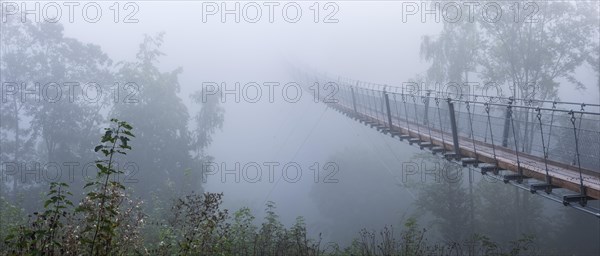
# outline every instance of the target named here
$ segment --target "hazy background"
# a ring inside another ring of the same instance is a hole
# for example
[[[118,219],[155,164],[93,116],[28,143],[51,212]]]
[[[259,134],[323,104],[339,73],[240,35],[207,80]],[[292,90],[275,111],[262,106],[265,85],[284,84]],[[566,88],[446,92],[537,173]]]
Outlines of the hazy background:
[[[422,36],[438,34],[443,24],[432,22],[420,22],[413,18],[407,23],[402,22],[400,2],[386,1],[339,1],[338,23],[314,23],[308,8],[312,2],[299,2],[304,12],[300,23],[284,22],[278,11],[274,23],[268,23],[264,12],[261,22],[254,24],[229,22],[221,23],[218,15],[209,17],[208,22],[202,23],[202,4],[190,1],[139,1],[138,24],[114,23],[109,17],[94,25],[86,22],[64,23],[65,35],[85,42],[99,45],[113,60],[133,60],[144,34],[166,33],[161,50],[167,55],[160,58],[160,69],[167,72],[181,66],[184,72],[178,77],[182,88],[179,94],[192,113],[199,107],[191,103],[190,94],[201,89],[202,82],[223,82],[232,87],[236,81],[242,84],[250,82],[277,82],[284,84],[295,80],[290,71],[289,64],[321,71],[332,75],[391,85],[398,85],[424,73],[429,65],[420,59],[419,52]],[[247,205],[260,217],[266,201],[276,201],[279,214],[285,224],[291,224],[296,216],[304,216],[311,234],[323,233],[326,241],[335,241],[345,244],[362,228],[381,229],[385,224],[400,225],[410,215],[418,214],[427,228],[429,218],[414,206],[417,191],[402,186],[402,163],[414,160],[422,151],[358,123],[312,100],[312,96],[305,92],[300,102],[288,103],[277,92],[274,103],[269,103],[263,90],[263,98],[259,103],[234,102],[230,96],[224,104],[225,118],[223,129],[214,134],[214,140],[205,153],[214,156],[215,162],[224,163],[231,169],[236,162],[243,164],[250,162],[298,162],[303,168],[302,179],[297,183],[288,183],[276,176],[276,182],[249,183],[243,180],[237,184],[230,175],[227,182],[221,182],[220,177],[210,177],[204,188],[207,192],[225,192],[225,207],[235,209]],[[596,76],[590,67],[579,69],[578,76],[589,89],[576,90],[566,82],[560,86],[559,94],[563,101],[600,103]],[[339,166],[338,183],[327,184],[315,183],[309,166],[316,162],[323,164],[332,160]],[[532,197],[549,210],[547,215],[555,217],[564,214],[580,215],[555,203]],[[503,184],[484,183],[490,190]],[[110,3],[101,3],[106,11]]]
[[[402,22],[400,2],[384,1],[339,1],[338,23],[314,23],[308,9],[312,2],[299,2],[304,11],[301,21],[294,24],[283,21],[281,14],[277,11],[274,23],[268,23],[265,12],[261,21],[255,24],[232,22],[233,16],[224,25],[218,15],[208,17],[208,23],[202,23],[202,4],[189,1],[152,1],[139,3],[138,23],[132,24],[114,23],[108,18],[97,24],[78,22],[65,25],[65,34],[82,41],[97,44],[114,60],[132,60],[143,35],[166,31],[162,50],[167,55],[162,57],[160,66],[164,71],[182,67],[184,72],[180,75],[182,100],[189,102],[188,94],[201,88],[202,82],[225,82],[232,88],[235,82],[245,83],[274,81],[282,83],[296,81],[290,75],[287,63],[312,68],[335,76],[339,75],[365,81],[394,85],[399,85],[424,72],[429,65],[419,58],[419,48],[422,36],[440,33],[442,23],[420,22],[417,17],[411,17],[407,23]],[[235,183],[231,175],[224,184],[219,177],[210,177],[205,189],[214,192],[225,191],[226,206],[234,208],[248,206],[260,213],[266,201],[271,200],[277,203],[281,218],[288,224],[297,216],[305,216],[312,232],[328,232],[321,215],[310,193],[314,184],[309,166],[314,162],[325,163],[335,154],[353,150],[369,154],[385,168],[370,168],[362,171],[363,178],[378,177],[373,185],[389,188],[389,193],[376,196],[374,203],[377,208],[347,204],[338,214],[355,215],[351,223],[344,223],[353,234],[362,227],[379,228],[386,224],[399,224],[404,215],[414,213],[415,207],[411,205],[414,195],[400,185],[401,163],[410,160],[419,150],[361,125],[317,103],[306,92],[299,103],[287,103],[276,93],[275,103],[268,103],[264,90],[260,103],[234,102],[232,95],[224,105],[226,113],[222,131],[216,133],[207,153],[215,157],[215,161],[233,167],[235,162],[298,162],[303,168],[303,177],[299,183],[291,184],[281,180],[277,182]],[[589,90],[575,90],[567,84],[562,85],[559,94],[563,101],[599,102],[598,90],[594,87],[595,77],[591,69],[581,69],[580,78],[590,83]],[[355,176],[348,175],[345,163],[339,163],[339,184],[319,184],[323,186],[342,187],[347,183],[353,184]],[[335,204],[339,198],[331,198],[324,194],[321,200]],[[384,218],[368,218],[376,212],[386,212]]]

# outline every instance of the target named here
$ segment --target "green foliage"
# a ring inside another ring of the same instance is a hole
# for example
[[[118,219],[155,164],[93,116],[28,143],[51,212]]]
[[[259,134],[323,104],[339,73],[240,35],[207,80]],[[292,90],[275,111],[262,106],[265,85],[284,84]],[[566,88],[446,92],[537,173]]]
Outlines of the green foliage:
[[[106,128],[104,134],[101,139],[101,144],[94,148],[95,153],[100,151],[106,159],[96,161],[96,166],[98,169],[97,176],[95,180],[86,184],[84,188],[91,188],[84,200],[75,211],[82,213],[85,217],[85,224],[82,231],[83,234],[81,238],[82,242],[89,246],[89,254],[94,255],[101,255],[110,254],[113,247],[113,239],[116,235],[119,224],[116,217],[119,215],[121,202],[124,196],[125,187],[117,180],[110,180],[111,175],[122,174],[121,170],[114,169],[114,158],[116,154],[126,155],[125,150],[130,150],[131,148],[128,143],[134,135],[131,133],[132,127],[126,122],[115,119],[110,119],[116,127]]]
[[[268,201],[265,206],[265,218],[259,230],[253,223],[255,219],[248,208],[242,208],[235,213],[233,223],[230,228],[228,240],[229,247],[225,254],[230,255],[319,255],[323,252],[320,248],[320,241],[314,241],[308,238],[305,222],[302,217],[297,217],[295,224],[288,229],[279,221],[279,217],[276,212],[276,207],[274,202]]]
[[[275,211],[276,207],[273,201],[268,201],[266,204],[265,214],[266,213],[265,219],[259,232],[258,245],[259,254],[272,255],[278,250],[278,239],[282,238],[284,234],[284,230],[283,226],[279,221],[279,217]]]
[[[28,225],[22,225],[16,228],[12,228],[10,233],[5,237],[5,242],[14,245],[11,249],[11,253],[18,254],[36,254],[40,253],[46,255],[57,255],[65,253],[62,248],[64,240],[65,226],[62,220],[70,217],[70,210],[74,205],[66,196],[72,194],[67,190],[68,186],[66,183],[62,183],[52,182],[44,204],[44,212],[34,212],[34,219],[29,221]]]
[[[144,212],[146,215],[146,220],[148,224],[144,226],[142,232],[143,236],[142,238],[147,245],[147,250],[151,252],[158,252],[161,250],[165,250],[176,243],[175,231],[173,229],[168,223],[166,219],[170,214],[171,207],[169,202],[163,201],[156,191],[152,193],[152,199],[148,201]]]
[[[534,237],[530,235],[523,235],[518,239],[510,242],[510,249],[505,251],[499,246],[499,244],[491,240],[489,237],[477,234],[473,236],[471,243],[475,246],[471,249],[474,249],[475,254],[502,256],[529,255],[537,255],[531,247],[534,240]]]
[[[5,198],[0,196],[0,251],[5,250],[3,241],[7,240],[7,236],[12,233],[14,234],[14,229],[16,229],[25,222],[22,210],[16,206],[8,202]]]
[[[231,226],[229,244],[230,242],[230,247],[233,252],[239,253],[239,255],[251,255],[252,251],[252,246],[256,240],[257,227],[253,223],[255,219],[251,212],[249,208],[243,207],[234,213],[234,218],[233,222]]]
[[[174,218],[171,224],[178,240],[176,253],[179,255],[214,255],[224,250],[229,229],[229,225],[226,221],[228,217],[228,211],[220,209],[223,194],[211,193],[205,193],[201,195],[193,193],[186,196],[182,199],[178,199],[176,203],[173,207]]]
[[[400,255],[405,256],[428,255],[491,255],[496,256],[537,255],[531,248],[534,238],[531,236],[524,235],[517,240],[511,242],[511,246],[505,250],[498,244],[487,237],[475,234],[471,239],[459,242],[433,243],[427,241],[425,229],[420,230],[415,219],[410,217],[405,223],[399,239],[396,239],[393,227],[385,227],[378,235],[373,231],[368,231],[364,228],[359,234],[359,238],[354,240],[352,244],[343,250],[337,247],[328,255]]]
[[[101,144],[94,148],[96,152],[100,151],[106,159],[96,161],[97,175],[95,180],[84,186],[90,190],[80,204],[76,208],[68,196],[72,195],[66,183],[52,182],[43,205],[44,211],[40,212],[34,212],[28,223],[12,228],[10,233],[4,239],[10,254],[40,254],[49,255],[80,254],[84,252],[93,255],[106,255],[116,252],[126,252],[136,244],[135,228],[143,217],[137,210],[140,207],[131,200],[127,201],[124,191],[125,187],[117,181],[110,180],[111,175],[122,173],[122,171],[114,169],[113,163],[115,154],[125,154],[125,150],[132,149],[127,142],[134,136],[131,132],[132,127],[128,123],[112,119],[116,127],[106,128],[101,140]],[[129,230],[118,230],[123,224]],[[126,248],[123,243],[128,243]],[[123,246],[114,246],[119,244]]]
[[[484,236],[475,236],[470,242],[471,246],[465,251],[458,243],[438,244],[429,243],[426,238],[426,230],[419,228],[415,218],[407,219],[398,240],[394,234],[395,230],[391,227],[385,227],[379,234],[363,229],[356,240],[347,248],[342,249],[335,244],[330,245],[328,250],[321,248],[321,238],[314,240],[308,237],[305,220],[299,216],[291,227],[286,228],[279,219],[274,202],[268,201],[265,206],[265,217],[259,228],[255,225],[255,219],[249,208],[241,208],[230,217],[227,210],[222,208],[223,194],[206,192],[202,194],[191,193],[175,200],[171,210],[158,208],[157,212],[167,211],[171,218],[167,223],[156,217],[150,218],[142,211],[141,203],[128,198],[125,186],[110,178],[123,172],[114,167],[115,157],[131,149],[130,140],[134,137],[131,124],[112,118],[113,126],[106,129],[95,151],[102,154],[103,159],[97,161],[97,178],[85,185],[87,191],[84,198],[76,208],[68,198],[71,194],[66,183],[51,183],[41,213],[35,212],[28,222],[21,225],[6,226],[11,230],[4,238],[4,245],[0,255],[197,255],[306,255],[310,256],[325,255],[529,255],[533,237],[527,236],[512,242],[505,252],[502,247]],[[2,217],[7,216],[18,219],[19,209],[9,205],[0,198]],[[141,230],[156,232],[156,240],[145,240]],[[145,228],[144,223],[148,218],[154,221],[148,226],[156,228]]]

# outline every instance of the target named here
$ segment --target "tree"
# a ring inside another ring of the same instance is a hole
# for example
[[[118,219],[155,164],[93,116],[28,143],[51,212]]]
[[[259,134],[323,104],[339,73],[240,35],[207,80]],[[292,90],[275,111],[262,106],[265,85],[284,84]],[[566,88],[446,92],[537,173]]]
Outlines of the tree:
[[[478,194],[482,196],[475,208],[477,212],[479,226],[479,231],[498,243],[506,245],[506,243],[519,237],[524,234],[535,234],[537,239],[543,241],[547,234],[542,233],[540,223],[552,223],[542,215],[543,206],[541,200],[543,198],[535,197],[525,191],[513,186],[499,182],[492,183],[489,179],[483,179],[479,183]]]
[[[7,163],[12,162],[17,164],[28,159],[33,159],[33,139],[28,139],[31,135],[31,130],[23,127],[22,114],[24,111],[24,103],[17,92],[19,85],[16,81],[26,81],[28,77],[32,76],[30,58],[32,54],[25,50],[26,45],[34,40],[28,35],[33,25],[25,23],[21,23],[14,19],[8,19],[6,23],[0,24],[2,32],[0,52],[0,71],[2,87],[2,93],[0,117],[0,159],[2,163]],[[12,189],[13,201],[16,201],[17,193],[19,186],[19,179],[18,174],[12,176]],[[9,89],[9,82],[13,85],[12,89]],[[10,96],[10,91],[14,91],[14,95]],[[8,186],[2,186],[3,190]]]
[[[48,84],[56,83],[63,88],[54,91],[41,89],[42,95],[47,94],[47,100],[41,100],[39,104],[32,103],[28,113],[32,118],[31,124],[33,133],[40,136],[43,142],[47,161],[71,161],[89,158],[92,154],[89,150],[93,145],[93,137],[104,117],[99,113],[110,98],[102,94],[109,91],[108,85],[113,76],[109,72],[112,62],[101,50],[99,46],[84,43],[63,36],[63,27],[59,24],[43,23],[31,32],[37,41],[30,47],[41,49],[33,58],[36,60],[34,72],[40,74],[28,78],[38,82],[46,88],[57,88]],[[92,84],[99,85],[103,92],[98,92],[101,96],[98,100],[87,98],[91,95],[81,93],[83,89]],[[72,87],[75,97],[69,98],[65,95],[68,91],[64,84],[78,82],[82,85]],[[63,97],[56,102],[51,99],[53,93],[62,93]]]
[[[532,17],[519,22],[514,21],[510,15],[503,16],[500,21],[491,23],[479,22],[482,34],[484,38],[485,50],[480,62],[482,69],[483,78],[492,78],[509,82],[513,85],[512,95],[524,98],[546,99],[555,97],[559,79],[563,78],[573,83],[579,88],[585,87],[575,76],[575,69],[582,65],[597,46],[593,35],[597,35],[597,5],[591,3],[553,2],[536,2],[535,6],[539,7],[539,11]],[[526,3],[518,2],[522,8]]]
[[[433,221],[445,242],[460,242],[465,240],[473,234],[476,225],[473,213],[472,196],[464,185],[463,172],[463,168],[459,165],[429,154],[425,153],[415,158],[422,161],[426,161],[429,165],[432,164],[437,167],[434,170],[436,176],[433,182],[421,183],[417,186],[411,185],[418,191],[416,205],[421,209],[433,215],[435,219]]]
[[[404,210],[402,207],[403,203],[411,202],[410,195],[406,193],[400,193],[401,174],[399,169],[389,169],[385,161],[390,161],[402,165],[393,160],[366,149],[349,148],[331,155],[328,159],[328,163],[335,163],[335,168],[324,168],[318,174],[319,182],[313,184],[309,196],[314,199],[316,206],[323,217],[318,224],[321,227],[326,227],[327,233],[323,233],[327,240],[348,242],[352,240],[354,233],[360,231],[360,227],[369,228],[402,223],[405,215],[412,214],[409,209]],[[327,181],[326,177],[332,177],[340,182]],[[380,202],[392,202],[386,205]]]
[[[429,37],[424,37],[421,49],[422,57],[433,62],[428,72],[428,78],[433,79],[441,79],[460,80],[461,71],[474,71],[483,81],[492,82],[498,85],[509,84],[510,96],[535,100],[543,100],[557,98],[556,92],[560,81],[566,80],[579,89],[586,86],[575,77],[576,70],[586,62],[593,62],[598,46],[598,14],[598,5],[590,2],[562,2],[558,1],[542,2],[511,1],[498,3],[503,10],[520,10],[519,15],[501,15],[497,21],[478,19],[472,22],[465,19],[455,23],[446,23],[437,40],[433,40]],[[530,125],[533,119],[532,111],[515,111],[515,117],[518,132],[517,136],[522,142],[521,151],[530,152],[533,139],[533,134],[536,130],[535,125]],[[527,16],[531,10],[538,10],[531,16]],[[534,101],[527,104],[539,105]]]
[[[86,94],[82,94],[83,87],[93,83],[107,92],[106,81],[111,78],[109,70],[111,61],[98,46],[84,43],[64,36],[62,25],[51,23],[22,23],[11,16],[7,23],[3,23],[2,52],[2,62],[0,66],[3,76],[1,82],[13,85],[11,93],[5,94],[2,100],[2,123],[0,131],[3,147],[2,161],[24,164],[30,169],[35,168],[34,162],[39,162],[43,164],[54,163],[65,169],[64,162],[80,162],[91,157],[92,135],[103,118],[101,112],[109,97],[98,97],[97,101],[88,99]],[[12,192],[17,196],[17,189],[24,187],[17,183],[19,175],[15,175]],[[63,172],[60,177],[66,180]],[[25,183],[35,183],[21,180]]]
[[[191,96],[195,103],[201,105],[201,109],[199,111],[194,117],[195,124],[196,126],[192,134],[193,138],[192,144],[196,154],[196,158],[201,159],[207,157],[204,153],[203,149],[212,143],[212,136],[217,128],[221,129],[224,121],[224,109],[219,103],[219,95],[210,95],[203,98],[203,91],[199,91]]]
[[[529,19],[517,22],[509,15],[504,15],[500,21],[491,23],[479,22],[485,50],[480,61],[482,78],[500,83],[507,82],[511,85],[511,95],[518,98],[543,100],[557,98],[556,92],[561,79],[570,82],[578,89],[585,88],[584,84],[575,77],[575,72],[597,48],[598,5],[592,3],[551,1],[553,2],[535,2],[534,6],[539,7],[539,12]],[[517,122],[518,137],[522,139],[522,151],[530,153],[535,126],[530,124],[533,119],[533,113],[529,111],[518,111],[515,118],[521,122]],[[524,1],[514,3],[503,3],[506,10],[509,4],[520,4],[519,9],[528,6]],[[524,121],[524,128],[519,124]]]
[[[172,182],[179,184],[186,184],[192,178],[186,177],[184,170],[192,169],[199,165],[191,156],[191,135],[188,129],[188,122],[189,116],[187,108],[177,94],[181,88],[177,76],[183,71],[179,68],[169,72],[161,72],[157,66],[160,56],[164,55],[159,49],[163,40],[163,33],[153,37],[146,36],[141,44],[135,62],[120,62],[117,76],[120,81],[126,81],[135,83],[135,102],[115,104],[111,115],[123,120],[128,120],[137,130],[136,135],[139,139],[139,149],[131,154],[132,161],[140,172],[136,177],[139,183],[135,188],[142,195],[150,195],[151,191],[169,192],[168,184]],[[127,95],[128,92],[123,91],[120,95]],[[197,191],[202,189],[197,187],[192,189]]]
[[[457,83],[461,85],[469,82],[469,73],[475,71],[476,65],[475,61],[479,50],[480,39],[476,29],[476,25],[472,23],[444,23],[442,32],[436,38],[429,36],[423,36],[420,50],[421,58],[433,62],[427,71],[427,77],[429,82],[440,83]]]

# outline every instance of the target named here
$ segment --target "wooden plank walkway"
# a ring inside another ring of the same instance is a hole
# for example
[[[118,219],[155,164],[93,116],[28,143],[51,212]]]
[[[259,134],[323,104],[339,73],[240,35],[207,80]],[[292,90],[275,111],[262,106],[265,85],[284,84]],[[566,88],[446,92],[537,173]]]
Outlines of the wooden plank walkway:
[[[459,136],[460,156],[474,158],[483,163],[493,164],[497,162],[497,166],[501,169],[511,171],[517,174],[520,166],[522,175],[531,178],[545,182],[546,178],[546,170],[544,160],[545,159],[522,152],[518,152],[519,164],[517,162],[517,156],[514,150],[500,146],[480,141],[474,141],[471,139],[463,136]],[[381,126],[385,125],[389,132],[400,133],[443,148],[447,151],[453,151],[454,147],[452,139],[452,134],[412,122],[408,122],[404,119],[397,117],[393,117],[392,128],[390,132],[386,120],[381,120],[381,118],[364,113],[355,113],[352,107],[339,103],[328,103],[328,105],[350,116],[352,116],[363,121],[375,123]],[[575,166],[568,165],[554,161],[548,160],[548,175],[552,177],[552,185],[570,190],[581,194],[580,178],[579,169]],[[600,199],[600,171],[596,170],[592,170],[582,169],[583,184],[586,190],[586,194],[589,198]],[[496,156],[494,158],[494,146]]]

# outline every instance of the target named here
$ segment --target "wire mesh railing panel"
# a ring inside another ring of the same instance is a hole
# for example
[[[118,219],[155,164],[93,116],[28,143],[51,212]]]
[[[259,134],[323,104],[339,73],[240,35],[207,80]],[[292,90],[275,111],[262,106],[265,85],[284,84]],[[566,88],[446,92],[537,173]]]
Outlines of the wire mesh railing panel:
[[[477,150],[476,146],[482,144],[493,144],[511,151],[540,158],[547,158],[560,163],[592,170],[598,170],[600,163],[600,115],[583,112],[569,113],[560,102],[513,100],[504,98],[476,97],[469,97],[472,101],[461,99],[450,100],[454,105],[457,132],[460,137],[476,145],[473,150]],[[382,123],[387,123],[387,112],[384,95],[388,94],[390,107],[390,116],[394,124],[428,135],[433,131],[442,131],[449,139],[452,132],[448,110],[448,99],[436,98],[437,93],[430,95],[422,95],[401,93],[395,88],[383,86],[364,82],[355,83],[349,81],[340,84],[340,104],[352,109],[356,106],[356,111]],[[568,107],[579,107],[576,103],[563,104]],[[575,133],[577,133],[577,145],[575,145]],[[587,108],[599,108],[593,105]]]
[[[408,93],[401,88],[338,78],[340,95],[337,103],[363,120],[369,122],[383,131],[393,131],[392,135],[398,134],[398,126],[403,135],[418,138],[421,148],[441,143],[447,151],[455,145],[453,158],[465,162],[464,154],[475,157],[474,161],[486,161],[498,167],[499,161],[518,176],[525,177],[523,168],[539,180],[543,180],[552,187],[551,178],[559,174],[569,189],[581,193],[570,198],[578,199],[583,208],[587,197],[586,188],[595,189],[595,199],[600,195],[600,184],[597,177],[600,172],[600,104],[586,104],[546,100],[537,100],[475,95],[454,95],[450,98],[442,97],[443,93],[434,91]],[[456,142],[461,146],[457,153]],[[566,198],[562,203],[569,202]],[[476,159],[482,156],[484,160]],[[590,178],[595,180],[590,184]]]

